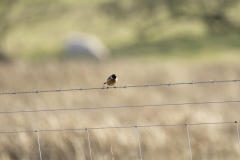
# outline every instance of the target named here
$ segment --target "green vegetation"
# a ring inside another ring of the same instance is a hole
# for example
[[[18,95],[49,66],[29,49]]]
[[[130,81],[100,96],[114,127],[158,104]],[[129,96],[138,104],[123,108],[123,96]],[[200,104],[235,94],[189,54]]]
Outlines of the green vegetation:
[[[227,1],[212,1],[204,11],[199,6],[206,5],[207,2],[196,1],[196,3],[190,3],[186,0],[182,0],[181,5],[174,0],[170,1],[161,0],[141,1],[136,4],[135,0],[125,1],[116,0],[112,1],[103,0],[99,1],[94,0],[88,1],[78,1],[74,0],[70,1],[65,0],[55,1],[39,0],[35,1],[23,0],[25,1],[9,0],[2,0],[0,7],[0,18],[1,22],[0,29],[1,42],[0,49],[0,53],[8,57],[30,60],[55,59],[61,57],[65,42],[69,34],[73,32],[83,32],[97,35],[110,49],[115,57],[122,57],[126,56],[139,57],[145,57],[146,53],[150,60],[151,56],[166,57],[174,57],[176,56],[184,58],[189,57],[193,58],[205,55],[208,56],[219,56],[229,54],[239,56],[240,42],[239,30],[240,30],[239,14],[240,2],[235,0]],[[201,5],[196,4],[201,3]]]

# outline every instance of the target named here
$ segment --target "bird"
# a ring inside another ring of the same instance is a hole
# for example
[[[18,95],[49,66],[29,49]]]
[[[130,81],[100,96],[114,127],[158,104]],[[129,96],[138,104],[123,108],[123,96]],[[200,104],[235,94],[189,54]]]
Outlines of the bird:
[[[117,81],[118,80],[116,75],[114,74],[112,74],[107,80],[104,84],[103,82],[103,85],[106,84],[109,86],[114,86],[115,90],[117,88],[113,85],[115,85]],[[107,88],[108,90],[108,87]]]

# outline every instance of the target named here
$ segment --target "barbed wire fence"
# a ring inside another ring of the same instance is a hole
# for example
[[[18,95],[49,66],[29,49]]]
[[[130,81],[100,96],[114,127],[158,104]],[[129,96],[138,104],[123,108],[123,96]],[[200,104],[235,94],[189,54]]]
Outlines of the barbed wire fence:
[[[5,131],[0,131],[0,134],[7,134],[30,133],[35,133],[36,131],[37,136],[37,140],[40,160],[42,160],[42,155],[40,139],[40,132],[52,132],[73,131],[86,130],[88,145],[89,154],[91,160],[93,159],[91,148],[91,143],[90,139],[89,130],[117,129],[135,129],[138,142],[139,156],[140,160],[144,159],[142,158],[141,140],[141,135],[139,132],[139,128],[160,127],[166,127],[173,126],[171,127],[182,126],[186,126],[186,133],[188,141],[189,152],[189,156],[191,160],[192,160],[191,133],[190,135],[189,127],[193,126],[204,125],[223,125],[236,124],[236,136],[237,136],[239,152],[240,152],[240,143],[239,124],[240,120],[237,120],[233,122],[212,122],[198,123],[176,124],[152,124],[146,125],[124,126],[110,126],[102,127],[80,128],[67,128],[57,129],[27,130]],[[5,111],[0,111],[0,114],[6,114],[34,112],[47,112],[66,111],[85,110],[108,109],[127,108],[150,107],[172,106],[193,105],[213,104],[236,103],[240,103],[240,100],[231,100],[227,101],[219,101],[197,102],[193,102],[161,104],[151,104],[131,106],[113,106],[107,107],[81,108],[57,108],[53,109],[31,110]],[[149,84],[129,86],[108,87],[111,88],[125,88],[123,89],[129,88],[148,87],[167,86],[186,85],[203,84],[224,83],[239,82],[240,80],[236,79],[234,80],[215,80],[196,82],[181,82],[177,83],[159,84]],[[32,94],[50,92],[58,92],[77,91],[98,90],[109,89],[104,87],[99,88],[81,88],[69,89],[61,90],[63,89],[51,90],[39,90],[31,91],[15,92],[17,91],[11,92],[0,92],[0,95],[4,95],[8,94],[12,95],[19,94]]]
[[[190,82],[180,82],[174,83],[168,82],[170,83],[153,84],[149,84],[133,85],[128,85],[109,87],[104,87],[86,88],[79,87],[77,88],[67,89],[63,89],[59,88],[54,90],[39,90],[35,89],[34,91],[20,91],[4,92],[0,92],[0,95],[13,94],[35,94],[39,93],[56,92],[62,92],[79,91],[97,90],[115,89],[117,89],[124,88],[122,89],[133,88],[151,87],[163,86],[172,87],[170,86],[186,85],[190,85],[205,84],[222,83],[229,83],[233,82],[235,83],[240,81],[240,80],[236,79],[231,79],[233,80],[212,80],[208,81]]]

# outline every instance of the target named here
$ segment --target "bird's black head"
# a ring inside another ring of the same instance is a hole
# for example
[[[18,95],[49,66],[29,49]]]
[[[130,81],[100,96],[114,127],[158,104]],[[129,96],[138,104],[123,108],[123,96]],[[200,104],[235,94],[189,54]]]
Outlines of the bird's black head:
[[[114,79],[116,79],[117,76],[114,74],[113,74],[110,76]]]

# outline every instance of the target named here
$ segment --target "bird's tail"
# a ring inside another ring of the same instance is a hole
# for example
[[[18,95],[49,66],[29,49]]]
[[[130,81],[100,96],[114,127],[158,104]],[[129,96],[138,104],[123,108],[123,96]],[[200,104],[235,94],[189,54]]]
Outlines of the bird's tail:
[[[102,84],[104,84],[108,83],[106,82],[104,83]]]

